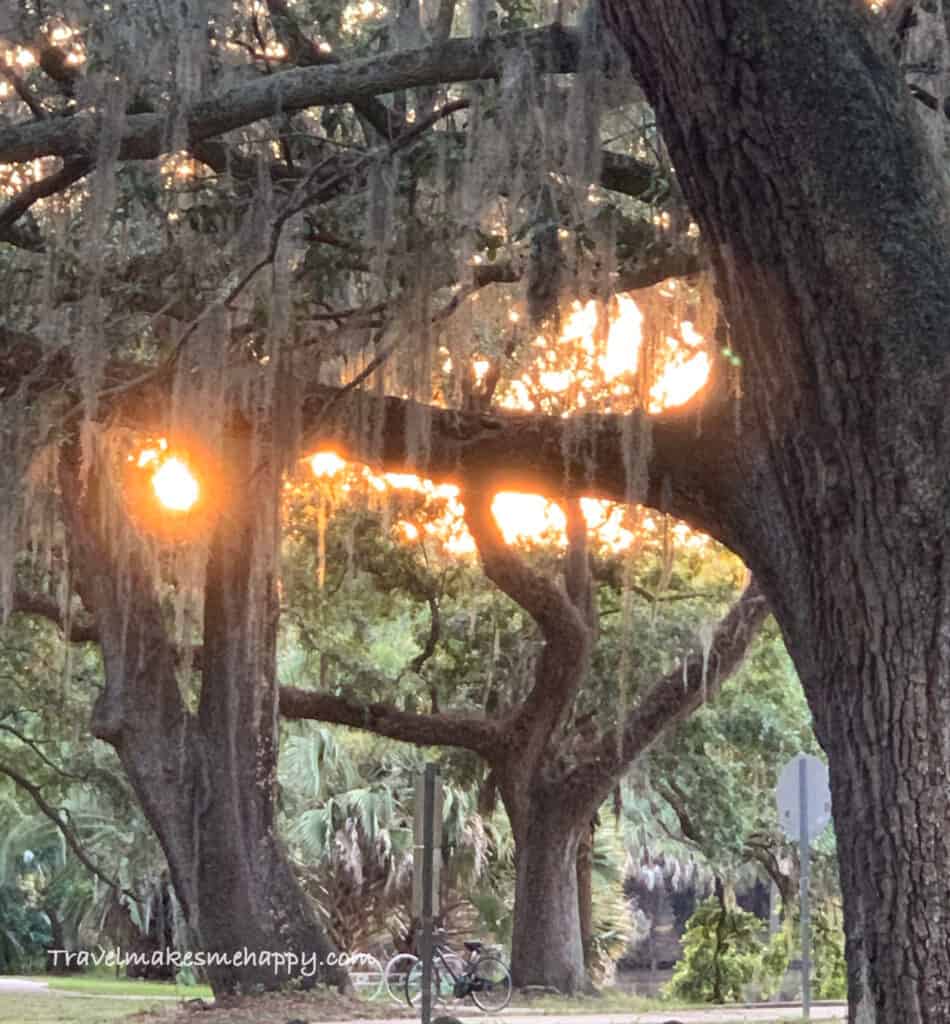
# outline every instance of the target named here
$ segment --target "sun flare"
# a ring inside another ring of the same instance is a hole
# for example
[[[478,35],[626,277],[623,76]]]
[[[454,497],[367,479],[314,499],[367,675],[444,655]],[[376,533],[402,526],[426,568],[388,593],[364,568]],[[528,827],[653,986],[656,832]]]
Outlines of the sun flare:
[[[186,463],[175,456],[170,456],[161,461],[151,478],[152,488],[159,502],[170,511],[186,512],[192,509],[200,497],[200,487],[199,482]]]

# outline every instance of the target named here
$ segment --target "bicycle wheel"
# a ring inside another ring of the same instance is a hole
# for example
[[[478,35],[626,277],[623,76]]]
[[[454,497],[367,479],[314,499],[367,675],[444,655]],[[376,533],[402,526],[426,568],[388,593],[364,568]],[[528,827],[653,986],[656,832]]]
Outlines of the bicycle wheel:
[[[419,958],[410,953],[403,953],[394,955],[387,963],[384,974],[384,984],[389,997],[398,1005],[403,1005],[408,1002],[406,985],[409,973]]]
[[[472,969],[471,996],[476,1005],[482,1010],[488,1012],[499,1012],[507,1006],[511,998],[512,990],[512,982],[510,973],[506,965],[496,957],[488,955],[479,958]]]
[[[412,967],[406,979],[406,999],[412,1007],[421,1007],[423,988],[423,964],[420,958]],[[445,1000],[444,982],[443,974],[435,962],[433,964],[430,984],[431,1000],[431,1006],[441,1005]],[[448,978],[449,983],[451,986],[451,978]]]
[[[382,994],[384,983],[384,973],[382,965],[376,957],[370,954],[359,954],[354,956],[348,972],[356,993],[360,998],[368,1000],[375,1000]]]

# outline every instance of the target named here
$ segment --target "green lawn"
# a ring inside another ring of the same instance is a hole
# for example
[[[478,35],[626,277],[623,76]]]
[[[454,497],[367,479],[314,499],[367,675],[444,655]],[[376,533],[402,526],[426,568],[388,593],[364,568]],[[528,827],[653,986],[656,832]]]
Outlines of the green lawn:
[[[151,1009],[157,1009],[159,1004],[147,999],[137,1000],[104,1000],[53,995],[30,995],[8,994],[0,998],[0,1024],[105,1024],[120,1020],[131,1014]]]
[[[93,994],[113,995],[158,996],[174,997],[179,999],[212,998],[211,988],[205,985],[183,986],[168,982],[145,981],[125,978],[118,978],[99,975],[66,976],[65,977],[35,976],[32,980],[46,982],[52,989]]]

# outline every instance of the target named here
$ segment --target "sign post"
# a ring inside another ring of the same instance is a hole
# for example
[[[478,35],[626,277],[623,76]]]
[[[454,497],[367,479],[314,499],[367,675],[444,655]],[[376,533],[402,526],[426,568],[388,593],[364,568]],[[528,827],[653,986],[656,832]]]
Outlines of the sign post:
[[[805,757],[798,760],[800,819],[799,825],[800,875],[801,929],[802,963],[802,992],[803,1014],[805,1020],[810,1020],[811,988],[810,942],[811,938],[809,892],[810,860],[810,838],[808,832],[808,798],[807,771]]]
[[[811,927],[809,898],[810,844],[824,829],[831,819],[830,797],[827,768],[818,758],[808,755],[798,755],[785,765],[779,777],[776,793],[780,824],[788,838],[799,843],[801,872],[800,885],[801,958],[803,1018],[810,1021],[811,997]]]
[[[430,1024],[432,1011],[431,998],[433,935],[434,916],[439,910],[438,884],[440,851],[436,849],[435,839],[437,831],[441,835],[441,787],[437,765],[428,763],[416,786],[414,833],[413,912],[421,918],[421,934],[419,951],[422,963],[421,1024]]]

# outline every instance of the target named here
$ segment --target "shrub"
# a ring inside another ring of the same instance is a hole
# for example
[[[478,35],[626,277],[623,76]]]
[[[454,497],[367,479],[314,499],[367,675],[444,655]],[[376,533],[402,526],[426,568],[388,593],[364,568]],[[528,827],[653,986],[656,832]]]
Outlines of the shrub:
[[[52,940],[47,916],[31,904],[26,895],[15,885],[0,886],[0,973],[10,973],[27,969],[44,956],[44,946]]]
[[[669,994],[680,999],[721,1003],[741,999],[744,986],[751,982],[761,966],[763,949],[763,924],[756,916],[737,908],[726,908],[715,898],[710,898],[700,905],[689,920],[684,937],[684,955],[675,968],[672,980],[667,987]]]

